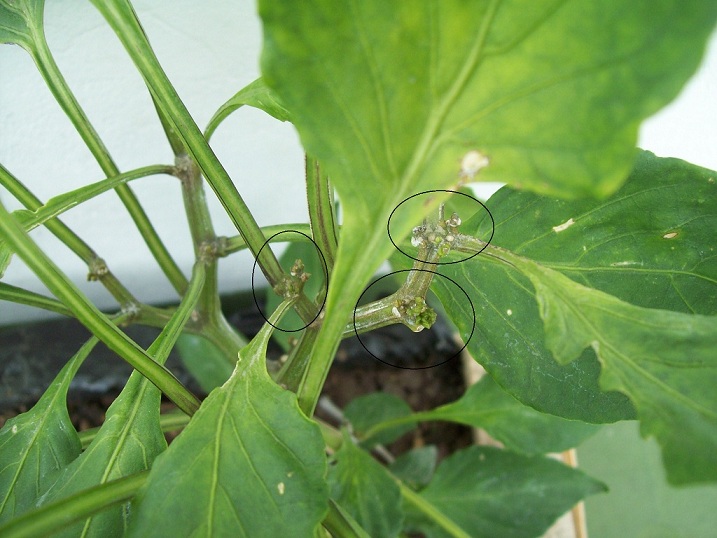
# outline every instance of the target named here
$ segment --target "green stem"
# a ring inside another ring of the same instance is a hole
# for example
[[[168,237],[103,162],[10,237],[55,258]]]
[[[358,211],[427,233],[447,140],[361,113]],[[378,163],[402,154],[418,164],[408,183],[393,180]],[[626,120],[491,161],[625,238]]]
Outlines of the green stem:
[[[332,536],[340,538],[371,538],[366,532],[351,515],[340,507],[334,500],[329,499],[329,508],[326,518],[322,521],[322,525],[330,532]]]
[[[276,376],[276,382],[288,390],[295,392],[297,391],[311,358],[312,351],[320,329],[319,325],[310,325],[303,333],[300,338],[298,343],[292,349],[286,362]]]
[[[461,234],[456,235],[454,250],[469,254],[473,254],[480,252],[480,256],[485,255],[486,259],[520,270],[521,265],[526,259],[515,253],[507,249],[491,244],[487,244],[483,241],[472,236]]]
[[[334,216],[334,209],[328,177],[322,174],[317,160],[307,155],[305,159],[306,179],[306,185],[310,223],[313,238],[321,251],[326,261],[329,275],[332,273],[337,249],[336,224]]]
[[[425,299],[435,274],[436,262],[439,258],[436,249],[421,246],[417,256],[418,260],[414,262],[413,267],[409,271],[405,282],[395,293],[356,309],[353,320],[346,327],[344,334],[350,333],[359,334],[397,323],[401,323],[416,331],[416,327],[400,314],[396,315],[396,305],[405,300]]]
[[[263,249],[261,256],[257,256],[264,243],[263,234],[228,174],[219,161],[194,121],[161,67],[151,47],[130,3],[126,0],[113,0],[107,1],[93,0],[93,3],[114,30],[143,77],[158,106],[163,112],[190,155],[200,168],[239,232],[258,261],[270,284],[274,286],[282,280],[284,273],[278,261],[270,249]]]
[[[293,224],[289,224],[273,225],[260,228],[265,241],[276,234],[285,231],[297,231],[301,234],[292,234],[292,238],[301,242],[308,242],[304,235],[311,237],[312,232],[310,225],[302,223],[297,223]],[[227,238],[220,238],[221,245],[217,255],[223,257],[248,248],[247,243],[241,235]],[[286,241],[286,237],[278,236],[271,240],[271,242],[282,242]]]
[[[42,28],[33,26],[33,44],[31,55],[48,86],[62,108],[68,116],[92,154],[107,177],[119,175],[119,170],[111,158],[107,149],[77,101],[55,62],[47,44]],[[178,293],[182,295],[187,285],[187,280],[157,234],[144,210],[131,189],[126,185],[120,185],[115,190],[126,208],[147,245],[163,271]]]
[[[153,165],[129,171],[71,191],[66,192],[54,197],[44,204],[33,210],[34,215],[23,223],[25,230],[29,231],[57,217],[63,213],[101,194],[127,182],[153,175],[163,174],[174,175],[175,167],[163,165]],[[4,172],[0,177],[0,184],[11,183]]]
[[[147,479],[149,470],[132,475],[89,488],[26,513],[21,516],[11,520],[0,528],[0,536],[7,538],[33,538],[53,535],[60,530],[96,514],[112,506],[130,501]]]
[[[306,415],[312,416],[340,339],[353,328],[353,320],[347,322],[339,315],[328,315],[322,321],[322,326],[313,354],[314,360],[309,362],[297,391],[298,403]],[[424,299],[434,275],[435,263],[439,258],[437,246],[425,240],[418,251],[417,259],[426,261],[416,261],[411,269],[403,286],[388,301],[420,298]],[[413,330],[420,330],[401,314],[399,318],[392,309],[395,305],[382,300],[375,305],[366,305],[357,315],[357,321],[361,326],[361,332],[401,321]],[[351,286],[349,272],[337,272],[331,286],[336,289]],[[342,281],[337,281],[337,275]],[[340,306],[346,309],[346,304]]]
[[[433,418],[431,411],[425,411],[421,412],[415,412],[409,415],[387,419],[375,425],[364,432],[362,432],[361,439],[368,439],[373,437],[382,431],[398,426],[433,420],[441,420]]]
[[[191,157],[197,164],[237,229],[244,239],[273,289],[290,278],[285,274],[272,250],[264,247],[265,240],[262,231],[254,219],[232,180],[212,150],[163,70],[153,51],[129,0],[91,0],[113,29],[142,75],[157,105],[163,113]],[[316,317],[316,306],[302,293],[295,305],[296,311],[304,322],[309,323]]]
[[[181,181],[184,205],[193,242],[196,260],[205,260],[207,274],[205,285],[202,291],[197,311],[198,317],[197,323],[203,328],[202,334],[216,345],[230,364],[234,364],[239,350],[249,342],[237,333],[230,325],[222,312],[218,286],[218,254],[221,243],[216,236],[206,200],[202,177],[198,166],[186,152],[178,133],[171,128],[171,123],[155,101],[156,108],[166,135],[175,154],[177,174]]]
[[[59,219],[53,219],[45,223],[46,228],[76,254],[91,269],[103,265],[104,261],[99,257],[97,253]],[[18,200],[28,209],[34,211],[43,206],[42,202],[5,168],[0,164],[0,183]],[[139,304],[131,293],[122,285],[104,264],[106,271],[98,275],[98,279],[123,308],[132,305]]]
[[[0,233],[17,254],[40,279],[55,297],[68,307],[79,321],[112,350],[122,357],[152,382],[184,411],[191,415],[197,410],[200,404],[199,400],[189,391],[165,368],[157,363],[140,347],[123,332],[119,329],[101,312],[97,308],[29,237],[0,202]]]
[[[1,282],[0,283],[0,300],[3,300],[43,309],[67,316],[73,316],[72,312],[60,302],[54,299],[26,290]]]
[[[207,205],[200,172],[196,165],[188,155],[182,154],[176,156],[178,175],[181,181],[184,204],[195,252],[195,259],[205,261],[207,269],[207,280],[198,307],[198,313],[203,318],[213,318],[217,315],[221,316],[218,288],[217,259],[217,240]]]
[[[168,357],[171,350],[174,346],[177,339],[184,329],[189,319],[193,317],[196,312],[196,307],[199,300],[206,281],[206,267],[202,260],[195,262],[187,290],[180,304],[177,308],[172,317],[163,329],[160,335],[152,344],[148,349],[148,354],[158,363],[163,365]]]

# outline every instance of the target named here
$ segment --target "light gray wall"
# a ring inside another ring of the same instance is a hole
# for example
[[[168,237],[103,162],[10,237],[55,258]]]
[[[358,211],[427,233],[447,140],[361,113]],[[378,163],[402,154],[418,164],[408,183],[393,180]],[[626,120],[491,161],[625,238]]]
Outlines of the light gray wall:
[[[48,0],[46,8],[46,29],[49,43],[62,72],[122,171],[173,160],[142,81],[111,31],[87,0]],[[258,66],[261,32],[253,1],[142,0],[133,3],[163,66],[200,127],[204,127],[218,106],[259,74]],[[18,47],[2,46],[0,50],[0,161],[44,200],[60,193],[103,178],[103,174],[45,86],[28,55]],[[261,225],[307,220],[302,181],[303,156],[293,127],[282,124],[257,111],[248,108],[229,117],[213,137],[212,145]],[[82,211],[71,211],[62,218],[106,260],[115,274],[140,298],[147,302],[170,301],[177,297],[159,271],[115,194],[109,193],[84,205]],[[676,156],[717,170],[717,39],[713,39],[709,54],[699,74],[672,105],[644,124],[640,145],[664,156]],[[155,176],[132,183],[154,224],[184,270],[190,272],[193,256],[176,179]],[[31,234],[64,270],[103,308],[115,304],[99,284],[85,282],[86,267],[42,227]],[[231,257],[221,263],[221,286],[224,291],[248,288],[252,260],[247,254]],[[45,289],[17,258],[10,266],[3,281],[40,292]],[[45,315],[39,311],[0,301],[0,325]],[[214,198],[209,195],[218,234],[232,235],[236,232]],[[12,210],[20,206],[0,190],[0,200]],[[491,187],[478,191],[488,197]]]

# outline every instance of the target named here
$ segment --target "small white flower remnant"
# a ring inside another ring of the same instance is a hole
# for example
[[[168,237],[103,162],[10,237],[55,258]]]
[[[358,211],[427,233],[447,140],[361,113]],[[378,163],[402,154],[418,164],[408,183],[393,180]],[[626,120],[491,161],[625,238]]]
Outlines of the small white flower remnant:
[[[411,244],[415,247],[419,247],[424,241],[422,234],[424,233],[426,228],[422,225],[423,226],[417,226],[413,228],[412,233]]]
[[[460,177],[470,181],[473,180],[477,173],[482,169],[488,166],[490,162],[487,156],[476,150],[471,150],[464,155],[461,161],[461,166]]]
[[[399,307],[394,306],[392,309],[392,313],[395,317],[400,319],[401,318],[401,314],[398,308]]]
[[[562,224],[559,225],[552,228],[553,231],[557,233],[561,232],[565,230],[574,224],[575,222],[572,217],[570,219]]]
[[[446,227],[450,229],[454,229],[461,225],[462,221],[461,219],[455,211],[451,216],[450,218],[445,221]]]

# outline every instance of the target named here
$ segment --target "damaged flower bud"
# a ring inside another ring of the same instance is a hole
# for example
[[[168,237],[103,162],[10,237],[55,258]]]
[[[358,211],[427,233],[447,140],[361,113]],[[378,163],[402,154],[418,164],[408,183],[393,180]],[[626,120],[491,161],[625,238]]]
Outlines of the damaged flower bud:
[[[425,301],[424,297],[415,297],[412,299],[403,299],[396,302],[396,306],[393,307],[392,311],[397,317],[401,317],[404,324],[410,328],[413,332],[419,332],[430,327],[435,323],[437,316],[435,312]]]
[[[276,294],[286,299],[292,299],[297,297],[302,293],[304,285],[311,275],[310,273],[305,272],[305,267],[301,259],[297,259],[292,266],[289,272],[273,289]]]

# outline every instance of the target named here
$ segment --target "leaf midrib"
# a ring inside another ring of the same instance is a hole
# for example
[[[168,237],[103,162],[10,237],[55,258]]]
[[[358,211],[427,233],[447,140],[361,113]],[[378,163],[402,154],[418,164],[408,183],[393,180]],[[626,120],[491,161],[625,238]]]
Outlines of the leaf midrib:
[[[400,182],[399,192],[406,193],[422,166],[439,145],[437,135],[451,108],[466,84],[470,75],[474,72],[483,58],[484,49],[489,31],[502,0],[491,0],[478,32],[474,45],[462,67],[460,72],[437,108],[431,111],[427,124],[422,133],[415,151]]]

